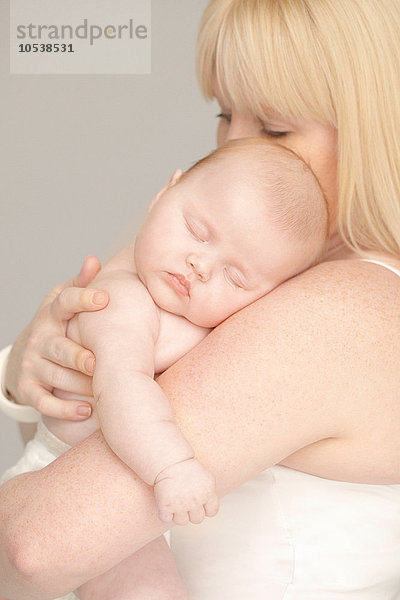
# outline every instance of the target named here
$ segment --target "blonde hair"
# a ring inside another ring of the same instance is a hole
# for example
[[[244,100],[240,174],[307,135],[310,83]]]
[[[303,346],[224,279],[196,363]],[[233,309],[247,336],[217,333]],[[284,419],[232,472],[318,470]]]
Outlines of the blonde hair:
[[[364,250],[386,251],[400,258],[400,102],[396,97],[400,92],[400,0],[211,0],[204,14],[200,29],[197,50],[197,67],[200,84],[206,97],[213,98],[216,83],[224,105],[248,110],[266,123],[271,109],[294,119],[309,119],[336,127],[338,131],[338,228],[347,245],[360,253]]]
[[[305,163],[292,151],[280,146],[274,145],[262,138],[242,138],[229,141],[194,164],[184,173],[181,182],[200,169],[213,168],[217,174],[223,166],[222,161],[227,158],[240,161],[239,176],[250,186],[259,190],[261,199],[265,199],[266,217],[276,230],[284,234],[293,247],[298,249],[302,255],[307,254],[306,264],[301,258],[304,269],[314,265],[321,260],[326,250],[329,227],[327,203],[317,180]],[[235,165],[231,162],[234,169]]]

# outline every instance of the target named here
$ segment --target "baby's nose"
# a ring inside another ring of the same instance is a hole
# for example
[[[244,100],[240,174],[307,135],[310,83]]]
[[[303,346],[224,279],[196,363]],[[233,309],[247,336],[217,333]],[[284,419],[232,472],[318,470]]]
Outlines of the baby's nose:
[[[201,281],[205,282],[209,280],[211,272],[210,266],[207,261],[199,257],[194,255],[190,255],[187,259],[187,263],[190,268],[194,271],[196,275]]]

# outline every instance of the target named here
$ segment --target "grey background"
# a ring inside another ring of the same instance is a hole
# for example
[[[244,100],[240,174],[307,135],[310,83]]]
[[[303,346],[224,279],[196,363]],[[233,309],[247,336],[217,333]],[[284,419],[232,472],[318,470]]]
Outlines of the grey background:
[[[10,344],[30,319],[47,291],[55,284],[68,279],[79,271],[82,260],[87,254],[96,254],[103,261],[133,236],[151,198],[177,167],[186,168],[214,147],[217,106],[202,99],[195,77],[194,52],[198,24],[208,0],[152,0],[152,75],[9,75],[9,0],[0,0],[0,99],[1,155],[0,159],[1,277],[1,312],[0,347]],[[15,461],[23,450],[15,423],[0,414],[0,473]]]

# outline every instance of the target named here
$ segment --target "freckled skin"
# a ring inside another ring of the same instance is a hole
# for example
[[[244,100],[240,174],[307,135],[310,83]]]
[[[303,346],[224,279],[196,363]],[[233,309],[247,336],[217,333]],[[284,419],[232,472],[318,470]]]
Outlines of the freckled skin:
[[[339,240],[333,230],[330,260],[290,280],[218,326],[206,339],[157,379],[170,399],[178,425],[205,466],[216,475],[219,493],[225,493],[277,462],[323,477],[368,483],[400,483],[400,439],[398,435],[400,374],[400,282],[398,276],[379,266],[357,261],[355,255],[343,248],[335,249]],[[0,548],[12,548],[31,575],[29,581],[0,553],[0,572],[5,573],[1,592],[11,597],[30,591],[33,599],[41,600],[43,590],[52,598],[112,566],[167,529],[155,517],[155,504],[148,487],[135,477],[110,450],[98,432],[40,472],[26,474],[0,488]],[[336,166],[334,132],[322,139],[315,125],[302,124],[288,142],[311,166],[329,196],[332,215],[335,210],[334,170]],[[231,126],[219,131],[219,144],[231,137],[259,136],[260,130],[255,121],[236,114]],[[78,513],[74,504],[84,490],[88,490]],[[285,394],[280,393],[285,381]]]
[[[397,423],[400,418],[398,401],[400,344],[397,334],[400,326],[400,280],[392,273],[374,264],[343,260],[324,263],[291,280],[226,321],[194,349],[159,377],[158,381],[170,399],[178,425],[205,466],[216,474],[218,492],[225,493],[277,462],[324,477],[369,483],[400,483],[398,457],[400,453]],[[158,522],[152,492],[111,452],[99,431],[38,473],[26,474],[0,488],[0,540],[4,549],[11,538],[33,575],[29,583],[16,571],[1,571],[10,574],[2,589],[11,597],[27,589],[39,600],[38,587],[52,598],[105,570],[162,533],[168,527]],[[376,400],[376,389],[392,412],[393,419],[387,420]],[[342,358],[340,364],[327,360],[332,353]],[[303,389],[314,390],[305,404]],[[284,396],[279,393],[283,380],[286,384]],[[84,494],[77,512],[74,503]],[[79,544],[80,554],[70,551]],[[310,348],[310,330],[313,334],[313,344]],[[318,374],[322,369],[325,375],[322,381]],[[67,555],[69,571],[64,570]]]

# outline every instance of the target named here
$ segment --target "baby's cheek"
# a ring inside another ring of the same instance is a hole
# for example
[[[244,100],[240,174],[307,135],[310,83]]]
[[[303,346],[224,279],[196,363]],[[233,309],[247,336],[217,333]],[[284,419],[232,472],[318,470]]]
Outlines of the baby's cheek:
[[[223,318],[225,319],[246,307],[250,304],[257,299],[257,296],[250,293],[242,289],[236,289],[232,291],[232,295],[229,302],[226,303],[225,317]]]
[[[207,312],[208,321],[207,325],[202,325],[209,327],[215,327],[218,325],[238,310],[235,303],[234,305],[231,300],[225,297],[226,298],[217,298],[213,303],[209,302],[209,308]]]
[[[217,311],[215,305],[209,301],[203,300],[198,299],[195,303],[191,303],[186,314],[183,315],[190,321],[196,325],[201,327],[212,328],[219,324],[224,318],[219,318],[220,310]]]

